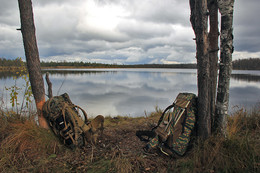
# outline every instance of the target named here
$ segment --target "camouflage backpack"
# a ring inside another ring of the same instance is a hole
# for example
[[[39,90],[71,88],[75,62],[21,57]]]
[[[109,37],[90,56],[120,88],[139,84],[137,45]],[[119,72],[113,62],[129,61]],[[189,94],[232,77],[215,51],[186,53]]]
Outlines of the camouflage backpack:
[[[43,114],[47,121],[50,127],[56,136],[58,136],[63,143],[70,148],[81,147],[85,145],[85,141],[86,142],[96,143],[97,134],[98,130],[103,130],[104,116],[99,115],[91,121],[88,120],[86,112],[80,107],[73,104],[70,99],[67,93],[58,96],[52,97],[44,103],[43,110]],[[83,115],[85,120],[80,116]]]
[[[195,125],[196,118],[195,113],[196,115],[196,95],[191,93],[179,93],[174,102],[164,110],[158,122],[157,126],[152,129],[152,131],[137,131],[136,134],[141,140],[149,142],[144,149],[147,150],[158,147],[161,151],[163,153],[167,155],[176,156],[180,156],[184,155],[187,150],[190,140],[190,136],[193,129]]]

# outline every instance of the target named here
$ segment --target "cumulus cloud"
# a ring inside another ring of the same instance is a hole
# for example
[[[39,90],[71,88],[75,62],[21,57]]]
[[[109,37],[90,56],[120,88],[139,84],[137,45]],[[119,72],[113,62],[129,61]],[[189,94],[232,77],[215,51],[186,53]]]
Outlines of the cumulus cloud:
[[[127,64],[148,63],[185,63],[196,62],[195,55],[195,43],[192,39],[194,34],[189,21],[190,11],[188,1],[178,0],[164,0],[160,1],[154,0],[78,0],[54,0],[50,1],[42,0],[33,0],[34,15],[39,52],[42,60],[51,61],[49,60],[70,61],[77,60],[91,62]],[[235,48],[234,59],[243,56],[242,58],[253,57],[260,57],[259,46],[258,18],[256,17],[259,0],[253,0],[248,3],[242,0],[235,1],[234,28],[234,33],[235,37],[234,42]],[[21,33],[15,30],[20,26],[18,3],[15,1],[0,0],[0,57],[12,58],[24,56]]]

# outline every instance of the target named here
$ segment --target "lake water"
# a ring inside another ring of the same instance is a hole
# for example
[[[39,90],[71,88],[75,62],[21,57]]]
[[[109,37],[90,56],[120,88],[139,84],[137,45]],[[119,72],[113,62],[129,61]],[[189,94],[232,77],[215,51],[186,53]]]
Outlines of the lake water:
[[[119,115],[136,117],[137,116],[144,116],[155,110],[156,106],[163,109],[173,102],[178,93],[183,92],[188,92],[197,93],[197,74],[195,69],[72,69],[67,70],[50,70],[50,79],[53,85],[53,95],[59,95],[66,92],[68,93],[73,103],[80,106],[87,112],[88,116],[95,116],[99,114],[106,116],[115,116]],[[232,112],[239,107],[251,108],[256,105],[257,102],[260,102],[260,71],[238,71],[234,70],[232,74],[230,89],[230,107],[229,111]],[[9,97],[7,93],[4,89],[5,86],[11,86],[15,83],[11,76],[6,74],[0,75],[1,87],[2,104],[7,104]],[[23,80],[19,78],[16,82],[18,86],[23,86]],[[22,97],[24,91],[20,91],[21,97]]]

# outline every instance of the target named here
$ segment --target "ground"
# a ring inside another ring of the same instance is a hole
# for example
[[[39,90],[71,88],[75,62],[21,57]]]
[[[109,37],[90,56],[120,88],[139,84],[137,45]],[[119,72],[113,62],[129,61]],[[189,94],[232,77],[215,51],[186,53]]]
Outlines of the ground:
[[[70,169],[73,171],[86,171],[86,170],[95,172],[100,168],[100,172],[167,172],[169,165],[174,159],[161,153],[155,149],[148,153],[143,150],[143,148],[146,144],[146,142],[140,140],[136,135],[136,130],[150,130],[153,123],[155,123],[155,118],[154,120],[150,118],[145,123],[144,119],[118,118],[110,118],[109,122],[105,128],[102,137],[100,136],[95,145],[88,144],[84,147],[74,152],[80,152],[80,157],[77,156],[79,154],[71,155],[71,160],[67,160],[71,167]],[[57,156],[56,160],[59,159]]]
[[[259,106],[254,111],[248,112],[242,109],[233,115],[228,117],[226,137],[220,134],[214,134],[206,140],[194,140],[193,145],[183,157],[175,158],[169,157],[155,149],[148,153],[142,149],[147,144],[139,140],[136,134],[136,130],[149,130],[156,125],[160,116],[162,111],[158,110],[153,114],[146,117],[135,118],[125,117],[106,117],[105,119],[103,136],[99,136],[96,144],[87,143],[83,148],[78,148],[73,150],[66,147],[55,137],[51,130],[41,128],[35,124],[35,119],[33,116],[28,119],[15,114],[12,115],[7,112],[0,111],[0,172],[62,172],[73,172],[104,173],[111,172],[115,173],[134,172],[179,172],[183,173],[198,172],[216,173],[219,172],[259,172],[260,168],[260,136],[260,121]]]

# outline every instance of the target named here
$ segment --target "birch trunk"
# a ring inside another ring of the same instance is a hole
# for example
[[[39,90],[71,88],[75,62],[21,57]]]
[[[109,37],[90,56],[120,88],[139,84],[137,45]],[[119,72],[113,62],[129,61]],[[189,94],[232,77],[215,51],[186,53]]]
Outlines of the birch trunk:
[[[209,84],[209,60],[208,47],[209,49],[207,26],[208,28],[207,0],[190,0],[190,4],[191,12],[190,20],[196,37],[196,59],[197,57],[198,86],[198,135],[205,139],[211,134],[211,119],[209,111],[209,89],[210,91]]]
[[[217,94],[216,109],[216,114],[214,126],[214,129],[223,133],[225,133],[226,122],[225,120],[228,113],[229,98],[229,94],[230,78],[232,70],[232,64],[233,42],[233,14],[234,0],[217,0],[219,9],[221,14],[221,34],[220,41],[221,39],[220,51],[221,55],[220,56],[220,60],[219,77]]]
[[[33,15],[32,4],[31,0],[18,0],[19,7],[20,13],[21,26],[21,30],[23,38],[24,47],[26,58],[27,66],[29,74],[29,78],[32,89],[32,90],[36,104],[38,115],[39,124],[41,127],[48,128],[48,125],[42,114],[42,107],[45,101],[45,94],[44,83],[43,78],[41,72],[39,55],[36,38],[34,22]]]

